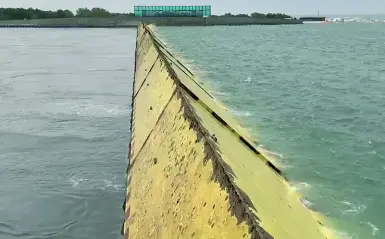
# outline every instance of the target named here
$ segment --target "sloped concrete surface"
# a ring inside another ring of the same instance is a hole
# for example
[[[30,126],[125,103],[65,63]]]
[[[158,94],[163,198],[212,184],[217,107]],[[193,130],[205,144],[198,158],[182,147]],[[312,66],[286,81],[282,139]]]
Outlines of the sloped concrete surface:
[[[130,145],[127,190],[127,196],[124,206],[126,218],[123,228],[124,238],[242,238],[315,239],[335,238],[326,227],[322,217],[309,209],[301,202],[300,196],[293,191],[279,169],[259,152],[247,133],[197,81],[193,73],[175,58],[169,50],[154,34],[148,26],[142,25],[138,28],[132,119],[132,139]]]

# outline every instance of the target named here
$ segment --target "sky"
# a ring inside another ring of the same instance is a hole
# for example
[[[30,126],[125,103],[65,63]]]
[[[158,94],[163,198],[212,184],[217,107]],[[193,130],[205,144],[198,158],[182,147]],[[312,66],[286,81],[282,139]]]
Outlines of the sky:
[[[212,5],[212,14],[220,14],[228,12],[235,13],[268,12],[280,12],[295,15],[317,15],[318,9],[321,15],[356,14],[385,14],[385,0],[239,0],[235,1],[225,0],[139,0],[0,0],[0,7],[22,7],[26,8],[30,7],[48,10],[65,9],[75,10],[80,7],[101,7],[113,12],[133,12],[133,5]]]

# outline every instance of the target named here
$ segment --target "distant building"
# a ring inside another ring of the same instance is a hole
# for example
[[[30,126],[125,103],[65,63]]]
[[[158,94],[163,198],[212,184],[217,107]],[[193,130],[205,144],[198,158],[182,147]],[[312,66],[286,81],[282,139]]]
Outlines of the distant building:
[[[207,17],[211,15],[211,6],[205,5],[207,6],[135,6],[134,8],[134,12],[135,16],[144,17]]]

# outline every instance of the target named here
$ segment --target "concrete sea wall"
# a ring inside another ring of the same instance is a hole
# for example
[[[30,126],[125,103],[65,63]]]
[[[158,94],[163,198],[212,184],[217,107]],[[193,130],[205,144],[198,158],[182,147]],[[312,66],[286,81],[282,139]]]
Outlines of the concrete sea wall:
[[[13,20],[11,21],[0,21],[0,27],[103,27],[107,28],[132,27],[137,27],[140,23],[153,24],[160,26],[202,26],[225,25],[267,25],[290,24],[302,24],[302,20],[286,19],[258,19],[246,17],[209,17],[205,18],[201,17],[114,17],[110,18],[74,18],[52,19]]]
[[[125,213],[125,220],[122,231],[126,238],[235,238],[319,239],[334,238],[325,226],[324,219],[318,214],[310,210],[302,203],[298,194],[293,191],[279,169],[262,155],[246,132],[198,82],[194,73],[184,66],[154,34],[147,25],[138,26],[135,68],[135,78],[133,86],[131,130],[132,137],[130,144],[126,199],[123,206]]]

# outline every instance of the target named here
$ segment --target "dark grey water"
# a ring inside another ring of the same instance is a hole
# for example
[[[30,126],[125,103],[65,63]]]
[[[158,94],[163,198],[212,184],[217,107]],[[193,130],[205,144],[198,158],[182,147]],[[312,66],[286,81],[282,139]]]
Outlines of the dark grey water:
[[[127,147],[129,140],[129,110],[133,71],[136,30],[132,29],[128,30],[59,30],[37,29],[0,29],[0,200],[0,239],[17,238],[29,239],[68,238],[120,238],[120,231],[123,220],[122,205],[125,193],[125,168],[127,164]]]

